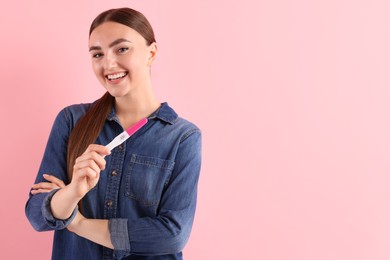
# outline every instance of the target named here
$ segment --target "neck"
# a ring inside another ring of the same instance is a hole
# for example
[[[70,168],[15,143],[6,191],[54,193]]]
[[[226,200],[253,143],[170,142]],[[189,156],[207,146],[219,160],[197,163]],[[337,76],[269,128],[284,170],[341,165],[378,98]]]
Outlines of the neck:
[[[143,88],[142,93],[132,93],[125,96],[116,98],[115,101],[115,105],[116,113],[123,128],[126,129],[140,120],[148,116],[158,109],[160,104],[154,95],[150,87],[148,88]]]

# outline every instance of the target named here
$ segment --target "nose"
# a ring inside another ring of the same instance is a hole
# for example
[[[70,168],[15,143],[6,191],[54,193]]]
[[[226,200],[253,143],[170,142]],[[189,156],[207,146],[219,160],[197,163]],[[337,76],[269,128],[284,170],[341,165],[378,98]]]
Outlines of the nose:
[[[107,53],[104,57],[104,68],[108,70],[115,68],[117,66],[117,62],[115,57],[116,56],[110,53]]]

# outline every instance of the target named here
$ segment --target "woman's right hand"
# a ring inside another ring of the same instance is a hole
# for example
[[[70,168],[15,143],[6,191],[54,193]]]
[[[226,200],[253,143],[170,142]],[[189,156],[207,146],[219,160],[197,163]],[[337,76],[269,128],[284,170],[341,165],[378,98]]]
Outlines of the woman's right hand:
[[[99,180],[100,175],[100,171],[105,169],[106,162],[104,157],[110,154],[110,150],[106,147],[101,145],[95,144],[90,144],[84,153],[76,159],[75,164],[73,168],[73,174],[70,186],[75,193],[75,195],[81,198],[96,185]]]

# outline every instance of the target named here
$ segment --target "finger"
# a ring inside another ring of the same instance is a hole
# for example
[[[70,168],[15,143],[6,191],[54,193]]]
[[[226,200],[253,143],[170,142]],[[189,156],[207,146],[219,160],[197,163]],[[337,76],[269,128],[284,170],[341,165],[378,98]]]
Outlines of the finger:
[[[44,193],[48,193],[52,191],[53,190],[47,189],[33,189],[32,191],[31,189],[31,194],[36,195],[34,194]]]
[[[80,178],[81,178],[88,177],[86,178],[96,179],[99,175],[99,173],[95,171],[91,168],[87,167],[88,168],[83,168],[75,172],[74,171],[74,176]]]
[[[106,164],[106,162],[104,158],[100,155],[95,152],[92,152],[85,154],[76,159],[76,164],[83,163],[81,162],[93,160],[98,167],[100,169],[104,169]]]
[[[35,184],[31,187],[34,189],[52,189],[50,190],[54,189],[61,188],[55,184],[47,182],[42,182],[40,183]]]
[[[101,156],[105,156],[110,154],[111,152],[108,148],[102,145],[96,144],[90,144],[84,153],[93,152],[95,152],[101,155]]]
[[[104,170],[105,168],[106,162],[104,158],[99,154],[95,152],[89,152],[82,155],[76,159],[75,164],[79,164],[85,161],[88,161],[93,160],[100,170]]]
[[[100,172],[101,169],[97,163],[93,160],[87,160],[83,161],[76,163],[74,167],[74,171],[80,170],[86,168],[90,168],[96,172],[96,173]]]
[[[64,182],[60,179],[52,175],[47,174],[43,174],[43,177],[50,182],[53,183],[62,188],[66,186],[65,185]]]

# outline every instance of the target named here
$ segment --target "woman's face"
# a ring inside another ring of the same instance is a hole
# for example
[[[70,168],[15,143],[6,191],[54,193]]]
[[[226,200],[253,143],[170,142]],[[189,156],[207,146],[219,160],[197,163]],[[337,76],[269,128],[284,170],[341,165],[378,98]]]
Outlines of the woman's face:
[[[148,46],[144,38],[136,31],[127,26],[113,22],[105,22],[94,29],[89,38],[89,50],[91,55],[93,71],[100,82],[112,96],[117,97],[125,96],[136,90],[142,90],[142,85],[150,83],[150,67],[156,55],[156,44],[154,43]]]

